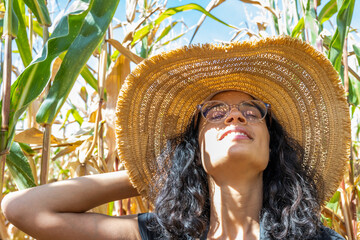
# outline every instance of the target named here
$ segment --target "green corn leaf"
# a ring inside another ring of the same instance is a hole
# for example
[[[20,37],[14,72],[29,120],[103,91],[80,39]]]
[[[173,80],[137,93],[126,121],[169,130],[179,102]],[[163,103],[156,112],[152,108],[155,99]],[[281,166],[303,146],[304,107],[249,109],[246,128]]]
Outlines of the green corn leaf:
[[[13,8],[18,20],[18,32],[17,37],[15,40],[23,63],[26,68],[29,65],[32,60],[32,56],[26,29],[25,18],[24,19],[25,13],[25,5],[23,1],[24,0],[14,0],[13,4]]]
[[[193,10],[199,11],[209,17],[223,24],[228,27],[235,28],[235,27],[228,24],[217,18],[202,7],[200,5],[193,3],[192,3],[180,6],[166,9],[154,22],[151,22],[147,25],[135,32],[132,43],[130,44],[134,45],[138,40],[143,38],[144,37],[149,33],[151,29],[158,25],[164,20],[169,17],[174,15],[177,13],[186,11]]]
[[[51,26],[51,19],[46,5],[45,0],[24,0],[25,3],[29,8],[35,16],[40,24],[40,25]]]
[[[343,0],[342,4],[337,3],[338,9],[340,5],[341,6],[338,12],[337,19],[337,28],[330,44],[330,47],[328,57],[331,62],[337,71],[340,72],[341,68],[341,61],[344,43],[346,37],[348,33],[352,18],[354,8],[355,0]]]
[[[296,15],[295,18],[297,21],[301,21],[299,12],[303,12],[306,11],[302,8],[303,4],[302,6],[302,0],[295,0],[294,4],[295,6],[295,11]],[[305,40],[305,35],[304,31],[300,31],[301,33],[301,38],[304,42]],[[303,25],[302,29],[305,27]],[[305,19],[301,20],[304,21],[304,20]],[[305,23],[302,24],[304,25]]]
[[[149,53],[148,44],[148,38],[146,35],[145,37],[141,39],[142,43],[140,52],[140,56],[145,59],[146,58],[147,58]]]
[[[78,35],[74,40],[68,50],[65,56],[58,72],[51,87],[48,95],[40,107],[36,117],[37,123],[52,123],[60,110],[70,92],[72,87],[81,71],[94,50],[102,40],[116,10],[119,0],[109,0],[105,1],[101,0],[94,0],[92,3],[91,8],[85,19]]]
[[[36,34],[42,38],[43,36],[43,30],[39,23],[39,22],[34,19],[33,20],[33,30]],[[29,17],[27,16],[25,16],[26,19],[25,23],[28,28],[29,26]]]
[[[317,37],[318,37],[319,31],[319,24],[316,18],[316,15],[314,7],[314,0],[308,0],[307,3],[305,11],[305,20],[304,18],[305,27],[306,27],[310,30],[310,34],[311,38],[310,41],[313,46],[315,46]]]
[[[65,118],[61,127],[60,126],[60,130],[64,128],[67,121],[71,113],[73,117],[74,117],[75,121],[79,123],[80,127],[81,127],[82,122],[83,124],[83,119],[80,115],[78,111],[74,108],[68,110]]]
[[[168,41],[162,44],[162,46],[164,46],[168,44],[173,41],[177,40],[178,39],[184,35],[186,34],[184,33],[181,34],[177,36],[172,39],[171,39]]]
[[[336,0],[330,0],[322,9],[318,17],[318,21],[322,24],[331,18],[337,11],[337,4]]]
[[[0,35],[3,35],[3,28],[4,20],[2,19],[0,19]]]
[[[278,20],[278,19],[273,13],[272,16],[274,24],[274,27],[277,35],[281,34],[280,33],[279,25]],[[271,5],[272,9],[275,9],[276,7],[275,1],[274,0],[270,0],[270,7]]]
[[[11,98],[9,118],[9,131],[4,137],[1,142],[6,142],[6,148],[9,148],[14,134],[17,121],[30,103],[39,96],[49,81],[51,72],[50,71],[53,60],[63,52],[67,50],[75,38],[77,37],[86,15],[88,11],[89,4],[89,0],[76,0],[61,20],[54,30],[53,33],[45,45],[38,57],[25,69],[11,86]]]
[[[9,169],[18,188],[20,190],[36,186],[32,172],[30,166],[26,157],[22,151],[19,144],[15,142],[11,145],[10,153],[6,156],[6,162],[8,169]]]
[[[353,78],[349,76],[349,90],[348,101],[352,104],[356,106],[358,106],[360,103],[360,82]]]
[[[285,29],[286,35],[291,35],[291,31],[290,26],[293,19],[293,17],[291,13],[291,1],[284,1],[284,0],[282,1],[284,10],[285,18]]]
[[[94,90],[98,92],[98,84],[97,80],[90,71],[86,65],[82,68],[81,75],[84,79]]]
[[[24,153],[31,156],[33,156],[37,153],[30,147],[30,145],[25,143],[17,142],[21,148]]]
[[[359,47],[355,45],[353,45],[353,49],[357,59],[358,63],[359,66],[360,64],[360,47]]]
[[[340,199],[340,192],[339,191],[335,192],[335,193],[330,200],[326,205],[326,206],[332,210],[333,210],[336,214],[339,209]]]
[[[291,34],[292,37],[297,38],[302,32],[305,26],[304,19],[305,18],[301,18],[298,22],[296,26],[294,28]]]
[[[173,21],[175,22],[171,22],[167,27],[166,26],[160,35],[156,40],[155,43],[159,42],[162,39],[170,32],[170,30],[176,26],[178,22],[177,21]]]
[[[3,32],[3,36],[8,35],[12,36],[14,39],[17,35],[18,31],[18,20],[14,11],[13,5],[13,1],[17,1],[15,0],[6,0],[5,3],[6,9],[4,19]],[[7,20],[11,18],[11,22]],[[8,11],[9,8],[12,11]]]

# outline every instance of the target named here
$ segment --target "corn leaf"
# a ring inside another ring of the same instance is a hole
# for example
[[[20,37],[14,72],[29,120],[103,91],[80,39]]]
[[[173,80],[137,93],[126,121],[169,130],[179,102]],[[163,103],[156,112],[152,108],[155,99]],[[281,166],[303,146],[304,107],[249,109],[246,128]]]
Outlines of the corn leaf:
[[[356,106],[358,106],[360,103],[360,82],[353,78],[349,76],[349,90],[348,101]]]
[[[359,47],[355,45],[353,45],[353,49],[357,59],[358,63],[359,66],[360,64],[360,47]]]
[[[279,24],[278,18],[277,16],[273,14],[272,16],[274,24],[274,27],[277,35],[281,34],[280,33]],[[270,5],[274,10],[276,7],[276,5],[274,0],[270,0],[269,3],[270,1]]]
[[[60,110],[70,92],[72,87],[81,71],[94,50],[102,40],[116,10],[119,0],[110,0],[106,1],[98,0],[94,0],[90,10],[86,17],[78,35],[69,47],[58,72],[51,87],[48,95],[40,107],[36,117],[37,123],[52,123]]]
[[[177,13],[192,10],[200,11],[201,12],[207,16],[223,24],[228,27],[235,28],[234,26],[228,24],[217,18],[202,7],[200,5],[193,3],[192,3],[180,6],[166,9],[155,21],[151,22],[147,25],[135,32],[132,43],[131,44],[133,45],[139,40],[145,37],[154,27],[158,25],[164,20],[169,17],[174,15]],[[143,54],[142,57],[144,57]]]
[[[3,29],[3,36],[8,35],[13,36],[11,37],[16,37],[18,32],[18,20],[14,11],[13,5],[13,1],[17,1],[15,0],[7,0],[5,1],[6,9],[4,18]],[[11,21],[6,21],[10,18],[11,18]],[[11,9],[11,11],[8,11],[8,9]],[[9,16],[10,13],[10,17]]]
[[[20,190],[36,186],[32,172],[30,166],[26,157],[22,151],[19,144],[15,142],[14,142],[11,147],[10,152],[6,157],[6,163],[8,167],[19,190]]]
[[[6,140],[7,148],[9,148],[13,137],[17,121],[30,103],[40,95],[50,78],[51,74],[50,70],[53,60],[63,52],[67,50],[73,41],[77,36],[82,25],[89,6],[89,0],[76,0],[69,9],[68,13],[61,19],[47,42],[38,57],[25,69],[11,86],[11,98],[9,118],[9,131],[4,137]]]
[[[71,113],[72,115],[73,116],[75,120],[80,126],[81,127],[82,122],[83,124],[83,119],[80,115],[78,111],[77,112],[76,108],[73,108],[68,110],[62,125],[60,128],[61,129],[63,129],[64,128],[67,121]]]
[[[322,9],[318,17],[318,21],[322,24],[331,18],[337,11],[337,1],[335,0],[330,0]]]
[[[98,92],[98,85],[97,80],[90,71],[86,65],[82,68],[81,75],[84,79],[94,90]]]
[[[159,37],[156,39],[155,43],[159,42],[162,39],[170,32],[170,30],[176,26],[178,22],[177,21],[173,21],[175,22],[172,22],[166,27],[164,29],[161,33]]]
[[[36,34],[42,38],[43,36],[43,30],[39,23],[39,22],[34,19],[33,20],[33,30]],[[29,17],[27,16],[25,16],[26,21],[25,22],[26,26],[29,27]]]
[[[29,8],[35,16],[40,24],[41,25],[49,26],[51,25],[51,21],[49,13],[46,5],[45,0],[24,0],[25,3]]]
[[[224,0],[211,0],[209,4],[207,5],[206,10],[206,11],[210,12],[211,11],[215,8],[217,7],[224,2],[226,1]],[[196,28],[189,42],[189,44],[191,44],[194,38],[198,31],[198,30],[204,21],[206,17],[207,16],[203,14],[196,25]]]
[[[17,134],[16,134],[13,141],[22,143],[31,144],[42,145],[43,143],[44,133],[38,129],[36,128],[29,128]],[[51,144],[58,144],[60,143],[56,137],[52,135],[51,136]]]
[[[102,40],[105,33],[116,10],[119,0],[104,1],[100,0],[94,0],[90,10],[86,17],[78,35],[68,49],[63,61],[51,87],[48,95],[42,104],[36,116],[36,121],[40,123],[52,123],[60,110],[70,92],[72,87],[81,71],[94,50]]]
[[[144,60],[143,58],[133,53],[128,49],[123,46],[122,45],[121,43],[114,39],[108,39],[107,42],[108,42],[114,47],[123,55],[125,56],[132,61],[137,64]]]
[[[305,17],[304,21],[305,25],[309,30],[310,28],[310,34],[311,38],[310,41],[313,46],[315,46],[317,37],[319,32],[319,26],[318,22],[316,18],[316,15],[314,7],[314,0],[308,0],[307,3],[305,11]]]
[[[301,33],[305,26],[304,19],[305,18],[301,18],[298,22],[296,26],[294,28],[291,34],[292,37],[297,38]]]
[[[336,192],[335,193],[330,200],[326,205],[326,207],[327,207],[333,211],[333,212],[337,213],[338,209],[339,211],[340,203],[340,192],[338,191]]]
[[[29,144],[23,143],[18,143],[25,155],[34,156],[36,153],[30,146]]]
[[[354,8],[355,0],[343,0],[342,5],[337,4],[338,8],[341,6],[338,12],[337,19],[337,28],[330,44],[330,47],[328,57],[337,71],[340,72],[341,68],[341,61],[344,43],[344,41],[348,33],[352,18],[352,16]]]
[[[32,56],[26,29],[25,18],[24,19],[25,13],[25,5],[23,1],[24,0],[14,0],[13,7],[13,8],[18,20],[18,32],[16,40],[15,38],[16,44],[18,49],[23,63],[26,68],[29,65],[32,60]]]

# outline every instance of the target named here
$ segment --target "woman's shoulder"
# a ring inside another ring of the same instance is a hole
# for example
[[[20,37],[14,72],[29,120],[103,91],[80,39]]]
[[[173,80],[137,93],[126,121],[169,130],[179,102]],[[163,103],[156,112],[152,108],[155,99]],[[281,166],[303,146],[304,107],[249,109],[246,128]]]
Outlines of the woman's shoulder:
[[[333,230],[329,228],[322,225],[320,229],[319,236],[318,234],[317,240],[346,240],[340,234]]]

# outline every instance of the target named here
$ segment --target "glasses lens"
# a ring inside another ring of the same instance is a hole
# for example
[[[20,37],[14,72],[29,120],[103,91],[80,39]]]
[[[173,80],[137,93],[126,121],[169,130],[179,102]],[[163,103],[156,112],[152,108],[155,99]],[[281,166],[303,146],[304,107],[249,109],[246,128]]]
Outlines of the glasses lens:
[[[231,106],[221,101],[209,101],[201,105],[201,112],[203,116],[207,121],[212,122],[219,122],[223,120],[227,117],[230,111],[234,107],[236,107],[246,119],[249,122],[256,123],[263,119],[267,113],[267,106],[262,101],[256,100],[249,100],[251,101],[240,102],[242,103],[231,105]]]
[[[226,117],[227,113],[229,109],[228,105],[225,104],[225,103],[217,101],[208,101],[201,107],[202,114],[208,121],[213,122],[217,122],[221,120]]]
[[[240,104],[239,109],[240,111],[247,120],[247,121],[252,122],[256,122],[263,119],[265,117],[267,110],[267,109],[264,103],[260,101],[256,100],[250,100],[252,101],[247,101]]]

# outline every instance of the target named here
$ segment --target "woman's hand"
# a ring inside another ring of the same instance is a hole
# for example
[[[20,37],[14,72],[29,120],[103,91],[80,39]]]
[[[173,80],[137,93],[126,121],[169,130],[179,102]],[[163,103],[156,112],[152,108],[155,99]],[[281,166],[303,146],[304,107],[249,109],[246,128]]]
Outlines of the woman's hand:
[[[8,194],[3,200],[1,206],[6,218],[21,230],[38,239],[135,239],[140,238],[139,233],[137,219],[137,215],[118,217],[112,217],[105,215],[85,212],[99,205],[112,201],[131,197],[139,195],[136,190],[132,186],[126,171],[119,171],[110,173],[94,175],[76,178],[44,185]]]

